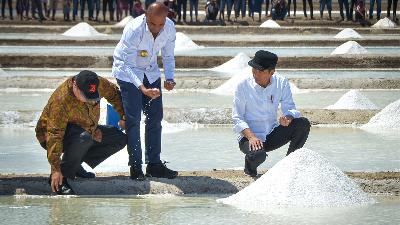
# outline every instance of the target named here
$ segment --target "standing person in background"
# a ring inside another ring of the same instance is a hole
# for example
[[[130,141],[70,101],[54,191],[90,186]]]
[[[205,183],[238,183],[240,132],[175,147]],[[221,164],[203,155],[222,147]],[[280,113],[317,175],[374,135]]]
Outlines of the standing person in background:
[[[306,2],[308,2],[310,10],[310,18],[313,19],[314,19],[313,14],[313,4],[312,0],[303,0],[303,8],[304,16],[307,17],[307,9]]]
[[[323,17],[323,13],[325,8],[326,5],[327,7],[327,8],[329,16],[329,20],[332,20],[331,14],[332,10],[332,0],[319,0],[320,2],[320,17],[322,21]]]
[[[165,0],[164,3],[164,4],[168,9],[168,13],[167,17],[175,23],[176,23],[177,10],[177,6],[175,0]]]
[[[345,9],[346,17],[346,18],[348,21],[351,20],[349,10],[349,4],[348,0],[338,0],[339,5],[340,17],[341,15],[341,20],[344,21],[345,19],[343,11],[343,9]]]
[[[79,0],[72,0],[73,5],[72,20],[75,21],[76,19],[76,15],[77,17],[78,13]]]
[[[31,19],[29,17],[29,11],[30,3],[29,5],[30,1],[28,0],[17,0],[17,10],[19,13],[19,15],[21,22],[24,18],[24,13],[25,15],[25,19],[27,20]]]
[[[189,0],[190,2],[190,22],[193,22],[193,11],[194,9],[195,17],[195,21],[198,22],[198,6],[199,0]]]
[[[109,17],[110,21],[114,21],[114,7],[113,0],[103,0],[103,11],[102,9],[103,15],[103,22],[106,22],[106,18],[107,6],[108,6],[109,13]]]
[[[99,13],[101,9],[100,0],[93,0],[93,2],[92,13],[90,14],[94,15],[94,10],[96,10],[95,13],[96,11],[96,15],[94,19],[95,21],[99,21]]]
[[[392,7],[392,3],[393,5],[393,21],[398,23],[399,21],[399,20],[396,15],[398,0],[388,0],[387,13],[387,17],[390,18],[390,11]]]
[[[243,20],[246,14],[246,0],[234,0],[235,16],[235,20],[236,22],[238,17],[239,18],[241,12],[241,17]]]
[[[32,16],[34,19],[38,19],[38,20],[41,24],[43,20],[48,20],[44,17],[42,7],[42,1],[40,0],[32,0],[32,9],[31,7]],[[39,18],[36,17],[36,9],[39,16]]]
[[[178,13],[178,22],[181,22],[181,18],[183,18],[183,21],[186,22],[186,18],[187,4],[187,0],[179,0],[177,1]]]
[[[291,3],[293,2],[294,11],[293,14],[295,18],[296,16],[296,11],[297,9],[296,0],[288,0],[288,17],[290,17],[290,13]]]
[[[115,49],[113,57],[113,61],[112,74],[116,79],[121,89],[121,93],[124,110],[126,117],[126,130],[128,138],[128,148],[130,172],[130,178],[133,180],[144,180],[145,178],[142,169],[143,160],[142,159],[141,135],[140,128],[142,113],[145,115],[145,150],[146,176],[174,179],[179,173],[168,168],[160,159],[161,148],[163,109],[161,86],[161,72],[157,63],[157,56],[160,51],[163,64],[165,77],[164,88],[170,92],[175,86],[174,78],[175,62],[174,50],[175,46],[176,32],[175,25],[171,20],[167,18],[168,12],[168,8],[162,3],[158,2],[150,5],[145,14],[136,18],[127,25],[124,29],[121,39]]]
[[[254,13],[257,12],[259,13],[259,17],[258,22],[261,22],[261,13],[262,1],[264,0],[249,0],[249,10],[250,16],[254,22]],[[251,4],[251,9],[250,7]]]
[[[64,21],[70,21],[70,14],[71,0],[63,0],[63,15]]]
[[[42,2],[44,13],[46,16],[46,18],[49,18],[50,16],[50,10],[49,12],[47,5],[48,7],[48,0],[41,0]]]
[[[54,21],[55,21],[55,17],[57,8],[58,6],[58,1],[60,0],[48,0],[50,1],[49,6],[48,13],[48,17],[50,17],[50,11],[51,13],[51,20]]]
[[[373,15],[374,7],[375,1],[377,5],[377,20],[379,20],[381,15],[381,0],[370,0],[369,18],[371,20],[373,19]]]
[[[85,2],[89,3],[87,4],[88,6],[89,20],[93,20],[93,0],[80,0],[81,11],[80,16],[82,21],[84,21],[85,6]]]
[[[267,17],[269,13],[268,14],[270,4],[270,0],[265,0],[265,10],[266,12],[265,17]]]
[[[143,10],[142,4],[140,0],[135,0],[134,6],[133,8],[133,12],[132,16],[135,18],[145,13],[144,8]]]
[[[225,5],[226,5],[228,20],[230,22],[231,22],[231,18],[230,20],[233,4],[234,3],[233,0],[221,0],[220,3],[219,9],[220,13],[219,20],[223,21],[225,19],[224,16]],[[207,9],[207,6],[206,7]]]
[[[10,20],[13,20],[13,11],[12,0],[7,0],[2,0],[1,14],[3,21],[6,17],[5,16],[5,9],[6,1],[7,1],[8,5],[9,12],[9,16]]]
[[[350,0],[349,5],[349,16],[350,20],[353,20],[353,15],[354,7],[356,6],[357,0]]]

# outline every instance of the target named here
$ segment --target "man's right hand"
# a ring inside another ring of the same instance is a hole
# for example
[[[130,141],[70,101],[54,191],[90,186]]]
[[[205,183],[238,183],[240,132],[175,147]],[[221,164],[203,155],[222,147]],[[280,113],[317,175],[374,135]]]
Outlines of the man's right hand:
[[[61,172],[53,172],[51,176],[51,187],[53,192],[55,192],[59,191],[59,185],[62,185],[63,179],[63,174],[62,176]]]
[[[161,94],[159,89],[157,88],[152,88],[150,89],[146,88],[142,85],[138,88],[141,90],[143,94],[152,99],[154,99],[160,96]]]
[[[256,137],[253,137],[249,139],[249,143],[250,151],[258,151],[263,149],[263,144],[261,140]]]

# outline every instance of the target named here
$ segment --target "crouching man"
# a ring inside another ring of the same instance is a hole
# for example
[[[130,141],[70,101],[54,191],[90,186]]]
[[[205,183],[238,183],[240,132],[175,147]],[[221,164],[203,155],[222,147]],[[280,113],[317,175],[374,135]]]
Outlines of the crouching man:
[[[245,174],[253,177],[257,176],[257,167],[266,160],[267,152],[272,151],[290,142],[287,155],[299,148],[303,147],[307,139],[310,129],[310,123],[306,118],[300,117],[300,112],[296,110],[289,83],[287,79],[274,73],[278,58],[276,54],[266,51],[261,50],[256,52],[255,57],[247,63],[252,67],[253,75],[241,81],[235,90],[232,115],[234,126],[234,130],[239,136],[239,148],[245,154]],[[277,120],[277,113],[280,103],[283,115]]]
[[[106,159],[123,148],[124,148],[127,142],[126,135],[120,130],[114,127],[98,125],[100,113],[100,102],[101,97],[106,98],[109,103],[111,103],[122,119],[119,126],[124,127],[124,114],[120,92],[117,86],[91,71],[84,70],[77,75],[69,78],[57,88],[51,96],[40,117],[35,130],[37,139],[43,148],[47,150],[47,157],[51,167],[50,183],[52,191],[60,195],[67,194],[74,194],[74,192],[68,183],[67,178],[73,179],[77,177],[92,178],[95,174],[86,172],[81,165],[82,161],[86,163],[92,168],[94,168]]]

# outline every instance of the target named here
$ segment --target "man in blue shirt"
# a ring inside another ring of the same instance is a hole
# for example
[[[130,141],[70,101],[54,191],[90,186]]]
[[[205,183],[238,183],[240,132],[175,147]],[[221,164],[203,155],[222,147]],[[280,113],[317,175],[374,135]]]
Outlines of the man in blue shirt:
[[[290,142],[287,155],[299,148],[303,147],[307,139],[310,129],[310,123],[306,118],[300,117],[300,112],[296,110],[295,105],[293,101],[289,83],[287,79],[274,73],[278,58],[276,54],[266,51],[261,50],[256,52],[255,57],[247,63],[252,67],[253,76],[248,77],[240,82],[235,90],[232,115],[234,126],[234,131],[238,134],[239,146],[240,150],[246,154],[245,159],[245,174],[253,177],[257,176],[257,167],[266,160],[267,152],[272,151]],[[279,104],[281,105],[282,115],[278,118],[277,112]]]
[[[112,71],[112,75],[116,78],[121,90],[122,99],[126,118],[126,128],[128,139],[128,146],[129,162],[131,179],[138,180],[145,180],[142,170],[142,153],[140,135],[140,131],[141,111],[145,116],[145,151],[147,167],[146,168],[146,176],[169,178],[175,178],[178,174],[177,172],[169,169],[160,161],[161,145],[161,123],[163,116],[163,112],[161,92],[161,73],[157,63],[157,55],[160,50],[163,62],[165,77],[164,88],[169,91],[173,89],[175,85],[174,78],[174,71],[175,65],[174,52],[176,31],[174,23],[167,18],[168,10],[163,3],[153,3],[148,8],[145,14],[136,18],[125,27],[121,39],[114,52],[114,59]]]

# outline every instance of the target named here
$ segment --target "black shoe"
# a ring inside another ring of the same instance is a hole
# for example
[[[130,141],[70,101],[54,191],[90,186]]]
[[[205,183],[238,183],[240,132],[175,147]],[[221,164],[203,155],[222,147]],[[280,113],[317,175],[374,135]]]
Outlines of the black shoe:
[[[178,172],[176,171],[174,171],[166,167],[166,162],[162,163],[156,164],[148,164],[146,168],[146,176],[149,177],[166,178],[171,179],[175,178],[178,174]]]
[[[245,157],[245,164],[244,173],[249,176],[252,177],[257,177],[257,169],[251,169],[250,163],[248,161],[247,157]]]
[[[58,191],[56,191],[56,194],[59,195],[75,195],[75,193],[71,186],[68,183],[66,178],[63,178],[63,181],[61,185],[58,185]],[[51,174],[48,182],[51,187]]]
[[[146,179],[143,172],[141,168],[133,166],[131,166],[130,169],[130,179],[135,180],[142,181]]]
[[[91,172],[87,172],[82,166],[82,164],[76,173],[75,177],[76,175],[76,177],[85,178],[95,178],[95,174]]]

